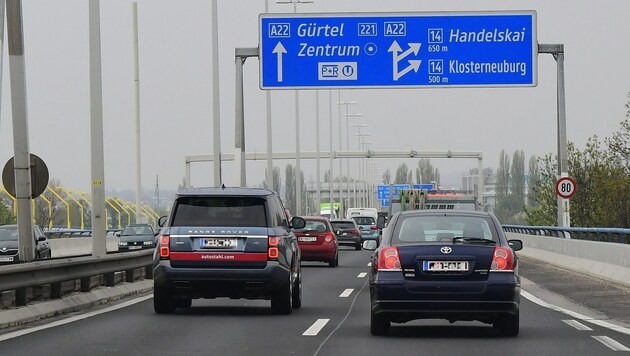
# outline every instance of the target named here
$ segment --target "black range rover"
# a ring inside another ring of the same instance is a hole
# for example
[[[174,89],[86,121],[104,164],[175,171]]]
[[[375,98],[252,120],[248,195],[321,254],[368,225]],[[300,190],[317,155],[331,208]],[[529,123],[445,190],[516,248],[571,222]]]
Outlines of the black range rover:
[[[269,190],[253,188],[191,188],[178,193],[169,216],[160,218],[161,228],[153,263],[154,281],[154,309],[156,313],[172,313],[177,308],[190,308],[192,299],[221,297],[271,300],[272,312],[279,314],[290,314],[293,308],[301,307],[301,283],[300,252],[292,228],[304,228],[305,223],[302,218],[294,217],[289,220],[278,194]]]

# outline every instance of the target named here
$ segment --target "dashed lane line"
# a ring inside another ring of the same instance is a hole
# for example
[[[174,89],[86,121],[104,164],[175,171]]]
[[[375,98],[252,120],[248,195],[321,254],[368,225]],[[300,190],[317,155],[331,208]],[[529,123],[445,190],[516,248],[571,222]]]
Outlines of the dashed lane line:
[[[341,298],[346,298],[350,296],[354,289],[346,289],[338,296]]]
[[[301,335],[306,336],[316,336],[325,326],[329,321],[331,319],[319,319]]]
[[[623,327],[618,325],[601,320],[591,318],[582,314],[563,308],[557,306],[544,301],[541,299],[521,289],[521,295],[527,299],[541,306],[563,313],[577,319],[591,323],[626,335],[630,335],[630,328]]]
[[[368,274],[364,272],[360,273],[357,277],[358,278],[363,278]]]
[[[593,329],[575,320],[563,320],[565,323],[573,327],[578,330],[583,331],[592,331]]]
[[[630,351],[630,348],[629,348],[625,346],[613,339],[609,337],[605,336],[591,336],[609,348],[614,351]]]

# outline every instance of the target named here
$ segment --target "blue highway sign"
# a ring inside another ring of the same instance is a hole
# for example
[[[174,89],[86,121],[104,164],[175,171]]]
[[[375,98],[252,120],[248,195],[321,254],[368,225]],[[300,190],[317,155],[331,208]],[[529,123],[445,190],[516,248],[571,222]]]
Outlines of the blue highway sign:
[[[412,187],[412,189],[431,190],[435,189],[434,188],[433,184],[415,184]]]
[[[260,88],[265,89],[377,88],[398,87],[466,87],[537,86],[537,39],[535,11],[501,11],[497,12],[458,12],[384,13],[260,14],[259,21]]]
[[[378,185],[377,188],[377,198],[382,200],[385,199],[389,199],[389,185]],[[407,184],[394,184],[393,187],[394,191],[392,195],[395,199],[400,197],[400,191],[403,190],[408,190],[410,186]]]

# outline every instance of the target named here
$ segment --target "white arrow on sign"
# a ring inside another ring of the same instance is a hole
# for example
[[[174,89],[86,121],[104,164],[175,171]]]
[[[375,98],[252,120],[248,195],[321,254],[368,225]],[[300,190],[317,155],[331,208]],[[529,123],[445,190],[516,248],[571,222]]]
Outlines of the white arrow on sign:
[[[287,52],[285,47],[283,46],[281,42],[277,42],[279,43],[277,44],[272,52],[273,53],[277,54],[277,80],[278,82],[282,82],[283,80],[282,65],[282,55]]]
[[[399,79],[406,74],[412,70],[417,73],[421,64],[421,60],[408,60],[409,64],[406,68],[399,72],[398,69],[398,62],[404,59],[412,53],[416,56],[419,52],[422,43],[408,43],[409,47],[406,51],[402,52],[402,49],[395,39],[391,46],[389,47],[388,52],[392,52],[393,56],[393,80],[397,81]],[[398,53],[403,52],[400,54]]]

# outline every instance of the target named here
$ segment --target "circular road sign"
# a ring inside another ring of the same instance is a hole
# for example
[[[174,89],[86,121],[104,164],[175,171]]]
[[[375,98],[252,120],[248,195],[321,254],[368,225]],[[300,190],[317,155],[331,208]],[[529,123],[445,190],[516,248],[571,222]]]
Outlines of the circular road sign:
[[[31,197],[34,199],[44,192],[48,184],[49,176],[49,172],[47,166],[41,158],[31,153],[30,156],[31,190]],[[11,196],[15,197],[16,193],[14,169],[14,158],[12,157],[5,165],[2,172],[2,178],[4,186]]]
[[[556,183],[555,188],[557,195],[562,198],[567,199],[571,198],[576,192],[577,188],[577,184],[575,180],[569,177],[563,177],[558,179]]]

